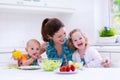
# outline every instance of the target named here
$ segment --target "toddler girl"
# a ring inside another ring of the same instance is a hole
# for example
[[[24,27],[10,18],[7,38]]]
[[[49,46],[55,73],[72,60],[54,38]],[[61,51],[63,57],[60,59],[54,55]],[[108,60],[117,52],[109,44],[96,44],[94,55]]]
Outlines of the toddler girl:
[[[89,47],[88,44],[88,40],[86,36],[78,29],[76,29],[72,30],[69,34],[68,45],[71,49],[75,50],[72,56],[72,60],[79,63],[80,62],[82,62],[84,67],[103,67],[102,63],[102,59],[100,53],[99,55],[98,51],[93,48]]]

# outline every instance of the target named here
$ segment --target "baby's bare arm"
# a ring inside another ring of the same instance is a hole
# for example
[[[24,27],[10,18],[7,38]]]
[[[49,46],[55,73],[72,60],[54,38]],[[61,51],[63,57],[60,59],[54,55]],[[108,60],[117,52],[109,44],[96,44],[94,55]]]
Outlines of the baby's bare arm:
[[[22,66],[28,66],[33,63],[34,59],[32,58],[30,58],[30,59],[22,61]]]
[[[23,66],[28,66],[32,64],[34,60],[39,58],[40,55],[38,54],[35,54],[31,55],[31,57],[27,60],[23,60],[22,63]]]

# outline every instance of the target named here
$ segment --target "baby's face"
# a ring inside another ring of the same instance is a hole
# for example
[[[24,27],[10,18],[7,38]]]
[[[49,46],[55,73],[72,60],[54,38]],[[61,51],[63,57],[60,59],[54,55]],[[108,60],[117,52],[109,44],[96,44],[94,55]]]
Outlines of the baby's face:
[[[31,43],[26,49],[26,50],[30,56],[33,55],[38,57],[40,54],[40,45],[36,43]]]

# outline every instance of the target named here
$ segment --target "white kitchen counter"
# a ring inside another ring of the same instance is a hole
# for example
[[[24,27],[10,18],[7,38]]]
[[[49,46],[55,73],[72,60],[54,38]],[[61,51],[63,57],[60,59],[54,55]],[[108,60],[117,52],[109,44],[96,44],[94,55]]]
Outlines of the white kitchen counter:
[[[88,68],[83,70],[79,70],[78,73],[74,74],[58,74],[54,72],[46,72],[41,69],[35,70],[24,70],[10,69],[6,69],[0,68],[0,80],[120,80],[120,68]]]
[[[16,64],[17,62],[12,59],[11,58],[11,54],[9,53],[4,54],[4,53],[0,55],[0,80],[120,80],[119,77],[120,79],[119,73],[120,75],[120,68],[88,68],[83,70],[79,70],[78,73],[74,74],[58,74],[54,72],[46,72],[41,69],[35,70],[26,70],[10,69],[6,69],[6,65],[7,66],[11,64]]]
[[[120,43],[106,44],[97,44],[99,43],[91,45],[93,47],[98,50],[103,58],[105,57],[109,57],[111,62],[111,67],[120,67]]]
[[[120,53],[120,43],[107,44],[100,44],[96,43],[98,44],[92,44],[91,46],[95,48],[100,52],[104,52],[115,53]]]

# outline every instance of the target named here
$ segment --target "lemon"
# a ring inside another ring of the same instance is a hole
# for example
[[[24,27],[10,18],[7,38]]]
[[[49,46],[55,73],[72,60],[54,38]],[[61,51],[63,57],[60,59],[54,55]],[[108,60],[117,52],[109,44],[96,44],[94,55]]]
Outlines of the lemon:
[[[19,50],[15,50],[12,52],[12,56],[15,60],[19,60],[22,56],[21,51]]]

